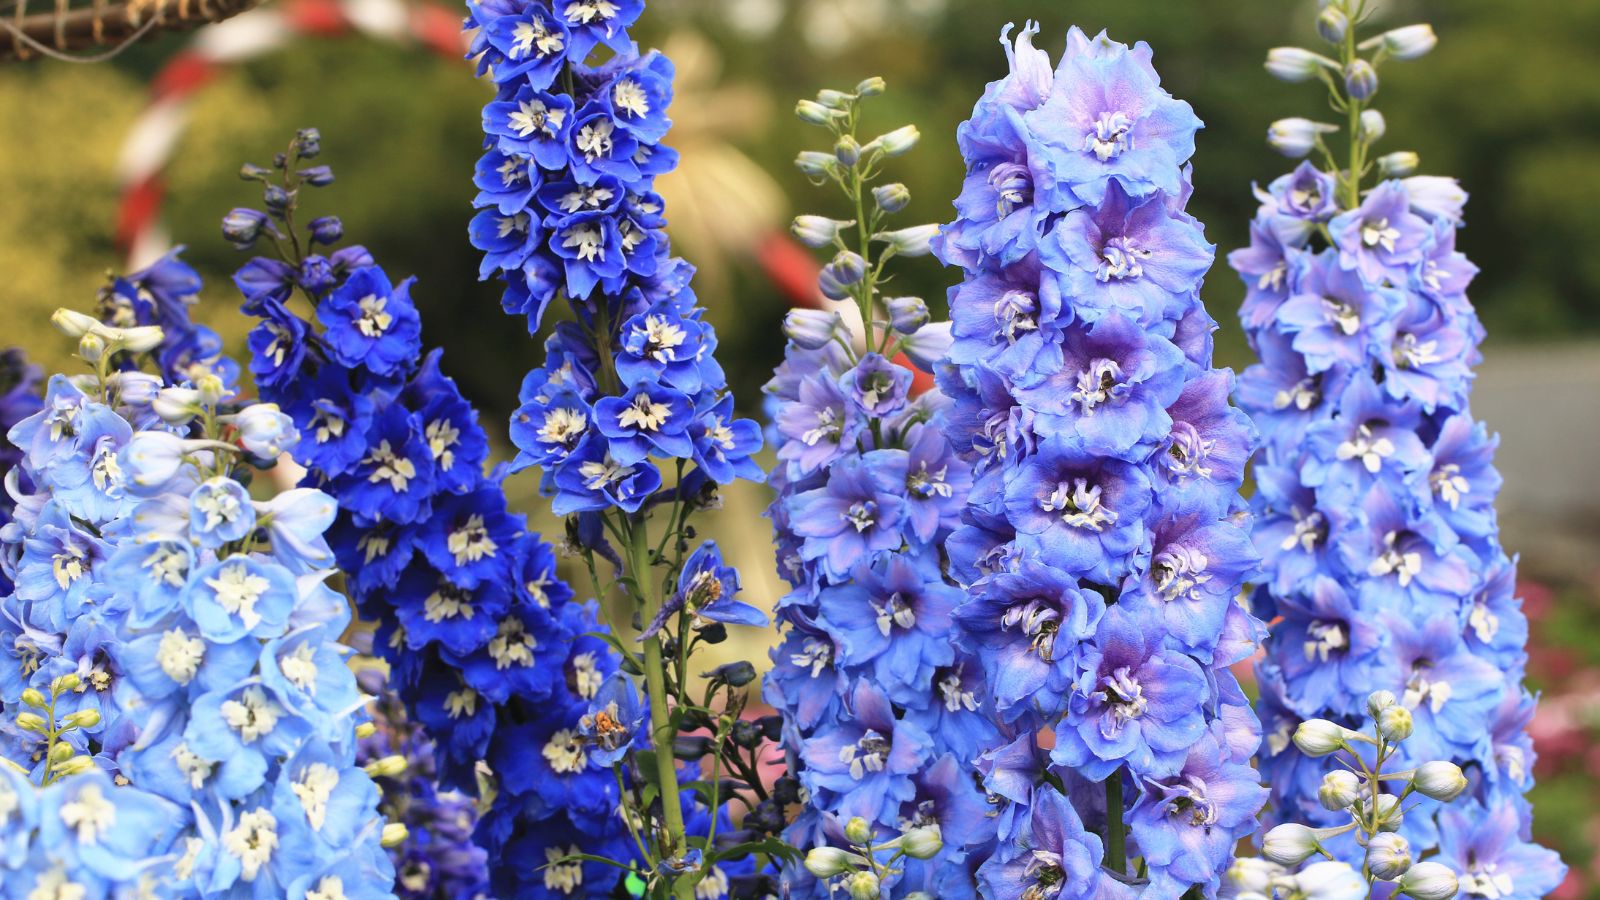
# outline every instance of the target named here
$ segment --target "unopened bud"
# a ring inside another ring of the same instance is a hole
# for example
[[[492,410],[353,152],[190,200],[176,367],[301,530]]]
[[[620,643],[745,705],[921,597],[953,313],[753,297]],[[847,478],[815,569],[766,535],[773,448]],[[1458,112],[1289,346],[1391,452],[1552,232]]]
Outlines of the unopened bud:
[[[1350,730],[1324,719],[1309,719],[1299,725],[1293,735],[1293,742],[1306,756],[1317,757],[1326,756],[1346,747],[1349,739]]]
[[[842,164],[846,166],[853,166],[859,161],[862,149],[858,141],[852,135],[844,135],[839,138],[834,147],[834,156]]]
[[[1280,47],[1269,50],[1264,68],[1274,77],[1285,82],[1303,82],[1315,78],[1319,67],[1332,65],[1332,61],[1308,50],[1296,47]]]
[[[324,216],[313,219],[308,225],[311,240],[315,243],[327,246],[338,242],[343,237],[342,222],[337,216]]]
[[[891,328],[901,334],[913,334],[930,321],[931,315],[926,304],[920,297],[887,297],[884,302],[889,315]]]
[[[900,846],[905,855],[915,859],[926,860],[931,859],[939,853],[943,845],[939,826],[933,826],[913,828],[904,833]]]
[[[385,850],[398,846],[407,840],[409,833],[407,826],[402,823],[387,823],[381,831],[380,844]]]
[[[385,777],[394,778],[404,773],[408,767],[408,763],[404,756],[397,755],[389,755],[364,765],[364,770],[370,777],[375,778]]]
[[[1391,832],[1378,834],[1371,839],[1366,850],[1365,860],[1368,870],[1377,878],[1384,881],[1392,881],[1401,877],[1412,867],[1413,859],[1409,842],[1401,835]]]
[[[816,102],[830,110],[843,110],[847,108],[852,98],[850,94],[842,91],[830,89],[823,89],[818,92]]]
[[[63,722],[65,726],[87,729],[96,727],[102,721],[100,712],[93,707],[79,710],[64,717]]]
[[[873,76],[859,82],[855,89],[855,93],[861,97],[877,96],[883,94],[886,90],[886,81],[881,77]]]
[[[300,170],[297,174],[300,179],[313,187],[323,187],[332,184],[336,178],[330,167],[323,165]]]
[[[1444,802],[1452,801],[1462,794],[1469,785],[1468,781],[1460,767],[1450,761],[1431,761],[1418,766],[1412,778],[1412,784],[1416,791],[1432,799]]]
[[[1381,35],[1383,45],[1391,57],[1400,60],[1414,60],[1430,52],[1438,43],[1437,36],[1430,24],[1418,24],[1390,30]]]
[[[876,138],[872,143],[876,145],[888,156],[896,156],[906,153],[914,147],[920,139],[920,133],[916,126],[908,125]]]
[[[202,411],[200,393],[192,388],[169,387],[159,390],[150,407],[162,421],[171,425],[182,425],[190,421]]]
[[[842,229],[855,224],[854,220],[835,220],[827,217],[815,215],[803,215],[795,217],[791,225],[791,233],[806,246],[817,249],[834,244]]]
[[[1262,856],[1275,863],[1286,866],[1296,866],[1320,851],[1321,847],[1315,831],[1307,826],[1296,823],[1284,823],[1269,830],[1263,839]]]
[[[848,879],[848,891],[852,900],[877,900],[881,897],[880,888],[880,881],[877,875],[869,871],[858,871]]]
[[[97,318],[65,308],[59,308],[51,315],[51,323],[59,331],[70,338],[79,338],[93,330],[97,329],[101,324]]]
[[[371,721],[367,721],[359,724],[355,727],[355,736],[359,739],[365,739],[377,733],[377,724]]]
[[[115,348],[135,353],[147,353],[159,347],[165,339],[164,330],[159,326],[136,326],[113,331],[113,344]]]
[[[708,672],[703,673],[703,677],[717,681],[723,682],[733,687],[743,687],[754,681],[757,675],[754,665],[747,661],[741,660],[719,666]]]
[[[1371,798],[1365,803],[1357,805],[1364,818],[1376,819],[1378,830],[1388,832],[1397,831],[1404,821],[1404,810],[1398,796],[1386,793],[1377,795],[1374,808]],[[1370,810],[1376,808],[1376,815],[1372,816]]]
[[[60,741],[53,745],[49,750],[48,758],[52,768],[57,766],[66,760],[71,758],[75,755],[75,751],[71,744],[64,741]]]
[[[870,824],[865,818],[857,816],[847,821],[845,828],[845,836],[854,845],[864,845],[869,842],[872,836],[872,829]]]
[[[813,179],[826,179],[837,169],[838,163],[832,154],[818,151],[803,151],[796,157],[796,165],[804,175]]]
[[[873,239],[887,243],[898,255],[906,257],[919,257],[927,255],[931,250],[931,240],[938,235],[941,226],[937,224],[929,224],[873,234]]]
[[[1275,121],[1269,127],[1267,142],[1273,149],[1290,158],[1302,158],[1309,154],[1316,146],[1322,134],[1332,133],[1338,130],[1336,126],[1317,122],[1301,117],[1291,117]]]
[[[842,849],[833,847],[816,847],[807,853],[804,862],[805,868],[816,877],[825,879],[851,870],[851,854]]]
[[[1449,900],[1457,895],[1459,888],[1459,882],[1456,874],[1446,866],[1436,862],[1426,861],[1415,864],[1397,882],[1397,895],[1411,897],[1417,900]]]
[[[320,154],[320,131],[315,128],[303,128],[298,131],[294,140],[296,152],[300,158],[305,159],[313,158]]]
[[[808,124],[819,125],[827,125],[832,121],[834,114],[832,110],[818,102],[804,99],[798,102],[795,110],[797,117]]]
[[[79,675],[73,671],[52,679],[50,686],[52,694],[58,696],[67,692],[76,690],[82,683]]]
[[[1383,176],[1391,178],[1408,176],[1415,172],[1420,164],[1420,158],[1417,153],[1410,151],[1399,151],[1379,157],[1376,161],[1380,172]]]
[[[1332,811],[1340,811],[1348,808],[1360,798],[1362,784],[1360,777],[1348,770],[1336,770],[1325,775],[1318,791],[1319,803],[1326,809]]]
[[[1375,142],[1381,139],[1386,132],[1386,121],[1382,113],[1374,109],[1370,109],[1362,112],[1359,119],[1360,128],[1359,132],[1362,138],[1368,142]]]
[[[17,727],[24,731],[43,733],[47,727],[45,719],[37,714],[29,712],[22,712],[17,715],[15,721]]]
[[[850,285],[860,282],[866,273],[866,263],[863,257],[852,251],[840,251],[833,259],[827,268],[831,269],[838,280],[841,284]]]
[[[787,338],[803,349],[816,350],[826,345],[843,333],[844,323],[839,313],[813,309],[793,309],[786,314],[783,324],[783,329]]]
[[[63,777],[80,774],[90,771],[95,766],[93,758],[89,756],[74,756],[58,763],[52,764],[51,769],[59,775]]]
[[[1320,36],[1330,44],[1339,44],[1344,40],[1349,24],[1348,17],[1339,6],[1330,5],[1325,7],[1319,15],[1317,22],[1317,29]]]
[[[265,213],[255,209],[245,208],[233,208],[222,219],[222,232],[225,239],[237,249],[248,249],[256,242],[267,227],[268,219]]]
[[[1402,742],[1411,736],[1414,730],[1414,721],[1411,712],[1404,706],[1396,705],[1382,711],[1377,718],[1378,729],[1383,738],[1391,743],[1397,743]]]
[[[21,695],[21,700],[27,705],[34,708],[44,708],[47,702],[42,692],[30,687],[24,690]]]
[[[1375,68],[1365,59],[1354,59],[1346,66],[1344,72],[1344,80],[1347,93],[1356,100],[1365,100],[1377,93],[1379,82]]]
[[[1396,705],[1398,701],[1395,694],[1387,690],[1377,690],[1370,693],[1366,702],[1366,708],[1369,716],[1375,719],[1385,710]]]
[[[903,210],[910,200],[911,196],[908,188],[903,183],[892,183],[874,188],[872,192],[876,205],[885,213],[893,214]]]
[[[99,333],[91,332],[80,336],[77,354],[83,360],[93,363],[97,362],[105,355],[107,348],[107,342]]]

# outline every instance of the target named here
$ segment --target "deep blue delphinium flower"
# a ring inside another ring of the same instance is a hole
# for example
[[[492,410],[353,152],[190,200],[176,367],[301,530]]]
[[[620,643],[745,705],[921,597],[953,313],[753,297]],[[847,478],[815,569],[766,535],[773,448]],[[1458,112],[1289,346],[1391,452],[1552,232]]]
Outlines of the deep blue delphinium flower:
[[[1235,601],[1257,564],[1239,491],[1254,435],[1245,417],[1227,405],[1233,376],[1212,366],[1210,333],[1215,327],[1197,296],[1214,251],[1185,207],[1197,121],[1188,105],[1162,91],[1144,43],[1132,47],[1073,29],[1055,72],[1029,26],[1006,48],[1011,71],[988,89],[959,133],[969,172],[957,214],[933,244],[942,261],[962,269],[962,284],[950,291],[954,341],[938,380],[953,402],[952,439],[974,474],[961,524],[948,541],[952,573],[968,595],[953,615],[958,643],[979,660],[987,679],[979,706],[1006,729],[978,761],[978,776],[1000,804],[997,842],[981,862],[978,875],[993,897],[1171,896],[1215,890],[1237,840],[1252,830],[1263,798],[1250,765],[1259,729],[1228,667],[1253,652],[1261,627]],[[1047,761],[1034,749],[1045,730],[1055,737]]]
[[[1289,738],[1301,721],[1314,718],[1358,725],[1372,691],[1388,691],[1410,712],[1414,731],[1403,746],[1406,765],[1445,760],[1473,773],[1466,795],[1453,806],[1426,804],[1407,812],[1402,830],[1414,855],[1443,861],[1459,876],[1462,896],[1535,897],[1560,881],[1563,868],[1553,853],[1529,843],[1529,742],[1524,732],[1534,701],[1523,685],[1527,623],[1516,595],[1515,563],[1502,548],[1493,504],[1501,482],[1492,462],[1497,440],[1470,414],[1469,396],[1484,330],[1465,293],[1477,269],[1455,248],[1466,196],[1452,178],[1410,176],[1414,153],[1377,157],[1367,124],[1351,135],[1329,126],[1317,142],[1335,151],[1326,167],[1308,161],[1259,191],[1250,245],[1229,256],[1249,290],[1240,320],[1260,362],[1242,375],[1238,398],[1265,438],[1255,469],[1255,540],[1265,565],[1252,601],[1262,617],[1277,617],[1258,670],[1266,735],[1260,763],[1277,821],[1317,825],[1341,824],[1317,799],[1323,769]],[[1368,104],[1331,82],[1337,104],[1364,123],[1383,120]],[[1376,184],[1337,164],[1347,145],[1354,158],[1381,158]],[[1359,865],[1359,848],[1344,854]]]

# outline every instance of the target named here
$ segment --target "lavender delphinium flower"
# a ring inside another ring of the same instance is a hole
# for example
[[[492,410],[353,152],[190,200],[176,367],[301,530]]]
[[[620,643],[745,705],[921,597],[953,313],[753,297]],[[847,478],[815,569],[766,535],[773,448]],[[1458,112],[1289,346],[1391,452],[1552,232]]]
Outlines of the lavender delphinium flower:
[[[793,227],[800,241],[835,254],[819,278],[822,292],[834,301],[822,310],[793,310],[785,322],[786,356],[767,389],[779,464],[770,478],[777,496],[769,511],[778,545],[780,573],[794,588],[778,605],[784,640],[774,651],[764,695],[783,714],[790,765],[807,792],[806,804],[786,835],[797,847],[826,855],[843,842],[886,860],[870,871],[805,864],[784,871],[785,884],[794,896],[829,896],[838,888],[866,897],[865,878],[890,897],[919,891],[952,898],[977,896],[971,868],[993,843],[994,825],[981,815],[944,828],[963,811],[985,808],[970,763],[997,732],[978,708],[985,693],[982,667],[950,642],[951,615],[963,595],[948,579],[942,548],[952,533],[971,482],[970,468],[950,447],[946,399],[927,386],[927,365],[909,350],[919,342],[948,347],[950,323],[933,323],[921,298],[883,296],[889,259],[924,255],[931,226],[886,232],[887,222],[910,198],[904,184],[873,185],[890,159],[910,148],[910,127],[862,143],[856,129],[867,99],[884,91],[881,79],[867,79],[852,92],[826,91],[799,106],[802,119],[827,126],[835,151],[802,153],[798,163],[816,182],[834,181],[864,222],[800,216]],[[942,836],[936,847],[911,837],[934,825]],[[924,234],[924,241],[903,244],[895,235]],[[852,334],[840,313],[863,324]]]
[[[1495,440],[1472,417],[1467,402],[1483,330],[1464,291],[1476,269],[1454,248],[1465,196],[1453,180],[1409,175],[1415,154],[1372,157],[1385,128],[1368,100],[1387,49],[1368,62],[1360,54],[1425,26],[1393,30],[1358,44],[1352,4],[1335,0],[1322,13],[1340,21],[1334,60],[1297,49],[1312,65],[1360,72],[1360,79],[1329,79],[1333,106],[1347,117],[1348,159],[1333,153],[1336,126],[1320,126],[1313,146],[1324,164],[1308,161],[1262,190],[1250,246],[1229,257],[1248,285],[1242,322],[1262,361],[1243,374],[1238,396],[1264,433],[1254,504],[1265,571],[1254,598],[1261,616],[1278,616],[1258,672],[1273,720],[1260,765],[1273,791],[1273,819],[1302,826],[1339,825],[1343,814],[1319,798],[1320,773],[1290,735],[1307,718],[1354,726],[1373,690],[1392,693],[1409,736],[1397,752],[1400,765],[1446,760],[1474,774],[1460,809],[1408,808],[1398,831],[1417,856],[1434,854],[1460,877],[1463,896],[1541,897],[1561,881],[1563,868],[1553,854],[1526,841],[1532,813],[1522,794],[1532,785],[1521,732],[1533,702],[1523,683],[1527,624],[1515,595],[1514,564],[1500,544],[1492,503],[1501,480],[1491,464]],[[1380,181],[1364,180],[1375,161]],[[1359,848],[1338,851],[1350,863]]]
[[[593,605],[574,602],[572,590],[557,576],[554,550],[507,509],[502,468],[488,468],[488,441],[475,410],[441,368],[440,352],[422,353],[420,320],[407,280],[395,284],[359,245],[315,253],[338,238],[312,224],[298,265],[256,257],[234,277],[245,296],[243,308],[261,319],[251,341],[262,396],[277,403],[301,433],[290,454],[309,471],[305,480],[328,492],[340,506],[328,539],[358,610],[377,626],[373,650],[390,665],[393,689],[434,743],[412,745],[437,774],[426,790],[480,795],[487,807],[471,833],[484,855],[458,848],[498,878],[513,871],[502,854],[509,843],[523,840],[527,814],[539,821],[560,817],[562,837],[620,853],[628,834],[611,812],[619,794],[607,773],[567,750],[571,734],[616,659],[603,642],[577,636],[600,630]],[[266,216],[278,237],[295,231],[302,176],[295,168],[321,149],[314,130],[299,132],[284,159],[261,177],[297,198]],[[541,760],[550,759],[573,800],[560,810],[547,807],[529,779],[501,764],[528,765],[524,747]],[[541,887],[601,878],[606,867],[588,863],[581,872],[516,868]],[[303,352],[263,358],[262,349],[283,334],[297,335]],[[531,719],[561,723],[534,747],[516,725]],[[433,851],[413,842],[399,854],[402,875]],[[564,858],[565,845],[547,858],[540,848],[540,863]],[[444,837],[454,841],[465,826],[455,822]],[[309,305],[304,318],[292,308],[301,298]],[[456,872],[450,883],[460,884],[470,873]]]
[[[1252,831],[1264,794],[1250,765],[1260,729],[1228,667],[1253,652],[1261,628],[1236,599],[1257,563],[1239,490],[1254,436],[1244,416],[1226,403],[1232,374],[1212,368],[1209,318],[1197,294],[1213,255],[1198,222],[1184,212],[1197,121],[1189,107],[1160,88],[1146,44],[1131,47],[1072,29],[1059,67],[1031,44],[1038,27],[1031,23],[1014,39],[1003,33],[1011,72],[989,88],[957,135],[968,169],[957,218],[934,243],[943,262],[961,267],[963,282],[950,293],[954,342],[938,381],[954,403],[950,432],[974,476],[960,526],[949,540],[952,573],[967,595],[953,613],[958,643],[988,676],[977,702],[998,728],[978,771],[1002,808],[996,842],[979,860],[978,877],[996,897],[1178,896],[1215,890],[1238,838]],[[1055,737],[1046,762],[1029,753],[1021,770],[997,762],[1003,746],[1031,750],[1046,731]],[[991,197],[993,209],[968,202]]]
[[[12,427],[38,410],[42,401],[40,388],[44,376],[38,367],[30,363],[19,348],[9,348],[0,352],[0,433],[8,433]],[[2,442],[0,446],[0,487],[0,517],[0,529],[10,522],[15,504],[12,487],[6,486],[11,473],[22,460],[22,450],[9,442]],[[9,594],[12,589],[10,575],[12,559],[8,556],[0,560],[0,595]],[[15,490],[24,490],[19,482]]]
[[[738,599],[739,580],[711,542],[694,547],[691,516],[717,505],[721,487],[764,477],[753,458],[762,443],[758,425],[736,417],[734,399],[715,357],[716,333],[692,291],[693,267],[671,254],[655,179],[675,167],[677,154],[665,145],[675,68],[660,52],[639,52],[627,31],[643,12],[643,0],[471,0],[467,27],[476,30],[470,52],[496,92],[483,110],[484,152],[473,178],[479,191],[468,236],[483,255],[480,274],[504,281],[502,304],[508,314],[525,316],[529,334],[546,333],[543,362],[525,377],[509,433],[519,452],[512,469],[539,468],[541,493],[568,522],[569,542],[602,596],[601,571],[608,566],[640,633],[633,647],[619,640],[630,675],[600,673],[575,719],[557,708],[517,718],[496,766],[507,790],[527,783],[542,802],[524,804],[502,857],[491,847],[496,891],[510,895],[540,885],[552,893],[600,893],[619,879],[618,868],[595,867],[594,857],[608,857],[659,896],[716,898],[762,883],[747,845],[781,826],[782,812],[757,774],[757,760],[772,728],[742,719],[751,672],[712,674],[707,691],[691,687],[696,649],[726,639],[728,625],[763,626],[766,613]],[[743,820],[742,841],[722,841],[732,790],[679,792],[698,772],[743,784],[761,803]],[[554,866],[543,875],[526,871],[515,858],[529,850],[548,855]],[[514,737],[548,742],[543,758],[528,761]],[[626,828],[622,843],[603,840],[588,819]],[[561,298],[571,316],[551,326],[551,304]],[[583,869],[582,885],[548,873]]]

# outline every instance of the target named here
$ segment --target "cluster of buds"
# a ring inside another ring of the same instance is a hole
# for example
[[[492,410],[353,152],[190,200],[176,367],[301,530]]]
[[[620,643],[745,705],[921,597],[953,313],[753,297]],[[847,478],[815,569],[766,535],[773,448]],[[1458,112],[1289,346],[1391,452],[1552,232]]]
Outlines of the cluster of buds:
[[[1293,83],[1319,79],[1327,85],[1335,98],[1346,97],[1349,106],[1338,111],[1348,112],[1355,121],[1354,131],[1369,144],[1381,138],[1386,130],[1385,120],[1378,111],[1358,108],[1376,94],[1379,87],[1378,68],[1388,60],[1410,61],[1424,56],[1437,45],[1437,36],[1429,24],[1417,24],[1394,28],[1357,43],[1354,31],[1370,13],[1367,2],[1325,2],[1318,21],[1318,34],[1334,48],[1338,59],[1300,47],[1281,47],[1270,50],[1265,66],[1269,73],[1280,80]],[[1339,131],[1339,126],[1296,116],[1275,121],[1269,128],[1269,144],[1289,158],[1303,158],[1315,150],[1327,151],[1322,136]],[[1373,160],[1386,177],[1403,177],[1412,173],[1419,163],[1415,152],[1401,151]]]
[[[275,155],[271,169],[253,164],[244,164],[239,173],[241,180],[259,182],[262,186],[265,211],[251,208],[235,208],[224,217],[222,229],[226,239],[238,249],[249,249],[262,237],[270,238],[284,252],[292,245],[296,259],[300,257],[300,237],[292,225],[292,216],[299,203],[300,187],[305,186],[319,188],[333,184],[334,175],[328,165],[301,166],[321,153],[320,134],[314,127],[299,130],[287,151]],[[333,245],[343,237],[342,224],[336,216],[317,217],[305,225],[310,245]],[[277,221],[286,226],[280,230]]]
[[[1354,900],[1371,896],[1375,882],[1393,883],[1389,896],[1431,900],[1448,900],[1458,893],[1458,875],[1447,866],[1435,861],[1418,861],[1409,841],[1401,832],[1405,817],[1404,802],[1414,795],[1445,803],[1455,800],[1470,786],[1460,766],[1448,761],[1429,761],[1408,770],[1384,772],[1384,764],[1395,758],[1414,729],[1411,712],[1390,691],[1378,690],[1367,698],[1367,712],[1371,720],[1370,732],[1351,729],[1325,719],[1308,719],[1293,733],[1294,744],[1309,758],[1331,757],[1343,767],[1325,774],[1317,795],[1320,803],[1328,811],[1348,813],[1351,822],[1336,827],[1314,828],[1298,823],[1283,823],[1266,832],[1261,851],[1263,859],[1241,859],[1230,872],[1234,897],[1302,896],[1304,885],[1315,884],[1319,900]],[[1342,859],[1349,855],[1328,849],[1328,841],[1351,834],[1361,851],[1361,873]],[[1326,858],[1292,872],[1317,856]]]
[[[874,843],[872,825],[865,818],[855,817],[846,823],[844,834],[852,849],[821,845],[809,851],[805,858],[805,867],[814,876],[842,887],[853,900],[877,900],[884,895],[884,882],[900,872],[895,863],[902,858],[931,860],[943,847],[939,826],[935,825],[909,827],[896,837],[881,843]],[[906,894],[906,900],[931,900],[931,895],[921,892]]]
[[[98,709],[88,707],[57,717],[56,703],[63,695],[84,690],[85,685],[77,673],[67,673],[53,679],[49,685],[50,697],[35,688],[25,689],[22,694],[23,704],[31,710],[18,713],[14,722],[20,730],[41,735],[45,741],[40,776],[40,787],[47,786],[64,777],[84,772],[95,767],[92,756],[78,754],[72,743],[64,738],[78,729],[93,729],[102,722]]]
[[[141,354],[150,352],[163,345],[164,333],[160,326],[115,327],[104,323],[92,316],[60,307],[51,317],[52,324],[63,334],[78,341],[77,357],[104,372],[112,357],[119,353]]]

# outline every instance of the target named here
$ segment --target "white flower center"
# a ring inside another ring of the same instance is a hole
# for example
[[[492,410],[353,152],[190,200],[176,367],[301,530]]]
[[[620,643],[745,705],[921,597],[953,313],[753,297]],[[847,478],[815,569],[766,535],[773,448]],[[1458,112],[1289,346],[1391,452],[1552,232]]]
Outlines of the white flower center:
[[[890,739],[869,728],[856,743],[842,747],[839,753],[840,762],[845,763],[852,778],[859,781],[869,773],[876,773],[884,770],[892,745]]]
[[[1119,156],[1134,147],[1134,139],[1130,132],[1134,123],[1130,117],[1119,111],[1102,113],[1095,123],[1093,132],[1086,136],[1083,150],[1091,152],[1102,162]]]
[[[591,163],[600,158],[610,156],[614,146],[613,137],[615,126],[609,119],[597,118],[583,125],[574,139],[578,150],[583,153],[586,161]]]
[[[211,776],[216,764],[202,758],[191,751],[186,743],[180,742],[171,752],[171,756],[178,771],[185,776],[192,789],[198,791],[202,789],[207,779]]]
[[[99,785],[91,783],[84,786],[71,801],[61,805],[59,813],[62,823],[69,829],[75,831],[78,843],[91,845],[97,844],[103,835],[116,823],[116,806],[104,796]]]
[[[616,82],[613,92],[613,106],[634,118],[642,118],[648,115],[651,110],[648,96],[642,85],[636,79],[625,77]]]
[[[578,732],[570,729],[560,729],[554,733],[541,752],[552,769],[558,774],[572,774],[583,770],[587,765],[587,759],[582,738]]]
[[[562,231],[563,246],[569,248],[577,247],[577,258],[581,261],[605,261],[605,249],[600,228],[590,223],[577,223]]]
[[[164,673],[177,684],[185,686],[194,678],[203,659],[206,646],[204,641],[196,637],[190,637],[180,629],[172,629],[163,633],[157,648],[157,662]]]
[[[582,862],[578,860],[562,861],[569,857],[583,852],[578,846],[571,846],[565,851],[553,846],[546,848],[546,864],[543,868],[544,876],[544,885],[547,890],[558,891],[563,894],[573,894],[581,888],[583,883]]]
[[[241,879],[246,882],[253,882],[262,869],[271,859],[278,845],[277,822],[271,812],[264,808],[258,808],[241,814],[235,828],[223,834],[222,843],[225,850],[241,861]]]
[[[546,137],[553,137],[560,128],[565,118],[566,113],[564,109],[548,107],[543,101],[536,99],[519,101],[519,108],[509,114],[508,123],[520,138],[527,138],[536,133],[541,133]]]
[[[462,566],[496,556],[498,546],[489,534],[481,515],[473,514],[462,527],[450,533],[447,539],[447,549],[452,553],[456,566]]]
[[[1317,620],[1310,623],[1307,627],[1307,638],[1303,645],[1304,657],[1309,661],[1318,661],[1326,663],[1331,656],[1346,649],[1348,645],[1348,638],[1342,623]]]
[[[497,634],[490,642],[487,649],[489,655],[494,662],[497,670],[503,670],[514,665],[521,666],[531,665],[533,661],[533,652],[537,647],[537,642],[533,635],[528,633],[523,622],[515,617],[508,617],[499,623]]]
[[[508,55],[515,60],[523,59],[536,50],[538,56],[544,57],[564,50],[565,45],[561,34],[550,29],[540,19],[529,22],[518,22],[513,31],[511,48]]]
[[[270,587],[269,579],[252,573],[243,563],[222,566],[215,577],[206,579],[205,583],[213,590],[215,600],[228,613],[239,617],[248,629],[253,629],[262,620],[255,607],[260,598]]]
[[[1085,416],[1093,415],[1099,405],[1118,399],[1126,391],[1122,381],[1123,373],[1118,363],[1107,359],[1094,359],[1077,376],[1077,388],[1070,397],[1080,405]]]
[[[1361,240],[1364,245],[1369,248],[1381,246],[1385,251],[1392,253],[1396,250],[1396,242],[1401,235],[1399,230],[1391,226],[1387,218],[1364,221],[1361,230]]]
[[[314,831],[320,831],[325,823],[329,800],[340,779],[337,770],[323,762],[316,762],[306,767],[300,778],[291,783],[291,790],[300,801],[309,823]]]
[[[374,484],[387,481],[391,489],[397,492],[403,492],[408,489],[409,481],[416,477],[416,466],[411,460],[397,455],[387,439],[383,439],[361,463],[374,467],[368,476],[368,482]]]
[[[282,709],[268,697],[263,689],[257,686],[250,686],[241,691],[236,699],[231,699],[223,702],[220,709],[222,717],[226,724],[237,732],[244,743],[252,743],[274,730]]]
[[[1098,533],[1117,521],[1117,513],[1102,505],[1102,490],[1099,486],[1090,484],[1088,479],[1080,477],[1060,482],[1052,493],[1040,503],[1042,509],[1048,512],[1060,511],[1062,521],[1069,527],[1087,529]]]
[[[393,322],[393,316],[385,310],[388,298],[369,294],[358,300],[359,316],[355,323],[359,331],[368,338],[379,338],[386,332]]]
[[[1376,437],[1368,424],[1361,424],[1357,429],[1355,434],[1336,447],[1336,456],[1341,461],[1359,460],[1368,473],[1375,474],[1380,472],[1384,460],[1397,452],[1394,444],[1388,437]]]
[[[475,616],[475,611],[466,592],[457,586],[442,582],[425,600],[425,620],[431,623],[435,623],[458,616],[469,621]]]
[[[448,472],[453,468],[454,456],[453,447],[459,442],[461,431],[446,418],[427,423],[424,433],[434,459],[439,462],[442,470]]]

